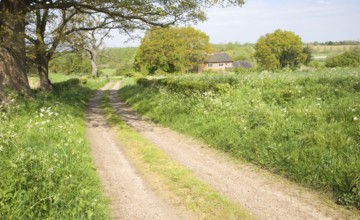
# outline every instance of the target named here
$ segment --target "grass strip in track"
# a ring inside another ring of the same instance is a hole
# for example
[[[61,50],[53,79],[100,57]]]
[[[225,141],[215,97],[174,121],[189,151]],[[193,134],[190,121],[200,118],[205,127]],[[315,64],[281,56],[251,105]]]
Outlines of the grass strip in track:
[[[166,192],[165,198],[171,203],[190,210],[195,214],[197,218],[204,219],[255,219],[252,215],[220,194],[198,179],[189,171],[170,159],[166,154],[151,144],[143,137],[125,123],[117,114],[115,110],[111,105],[109,99],[109,93],[105,91],[102,104],[107,120],[115,130],[119,141],[123,147],[126,153],[131,159],[139,170],[145,177],[158,193],[161,187],[161,193]]]

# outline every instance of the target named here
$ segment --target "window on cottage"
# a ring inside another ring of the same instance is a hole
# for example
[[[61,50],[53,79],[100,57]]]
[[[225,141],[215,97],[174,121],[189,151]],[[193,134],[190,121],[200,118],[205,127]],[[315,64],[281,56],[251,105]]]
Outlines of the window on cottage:
[[[223,66],[224,64],[223,63],[219,63],[219,66]]]
[[[212,67],[214,65],[212,63],[208,63],[208,67]]]

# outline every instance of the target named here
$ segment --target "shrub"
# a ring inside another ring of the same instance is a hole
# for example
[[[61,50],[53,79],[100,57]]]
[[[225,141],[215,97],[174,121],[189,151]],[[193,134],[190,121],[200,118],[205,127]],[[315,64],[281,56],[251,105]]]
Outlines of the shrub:
[[[328,67],[359,67],[360,65],[360,48],[355,48],[351,50],[343,53],[343,54],[331,57],[327,59],[326,60],[325,66]]]

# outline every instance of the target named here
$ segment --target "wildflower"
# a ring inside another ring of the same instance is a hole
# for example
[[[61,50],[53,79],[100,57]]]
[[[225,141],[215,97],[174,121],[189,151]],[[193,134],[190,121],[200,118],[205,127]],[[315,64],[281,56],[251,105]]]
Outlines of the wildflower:
[[[354,112],[357,110],[353,109],[350,111]]]
[[[42,117],[44,116],[43,113],[40,113],[39,116]]]
[[[355,115],[353,118],[353,121],[357,121],[358,119]]]
[[[317,100],[317,101],[321,101],[322,99],[318,97]]]

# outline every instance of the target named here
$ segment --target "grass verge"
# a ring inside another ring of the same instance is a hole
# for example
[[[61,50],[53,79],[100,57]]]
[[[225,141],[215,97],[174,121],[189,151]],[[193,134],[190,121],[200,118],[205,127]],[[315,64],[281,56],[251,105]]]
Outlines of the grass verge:
[[[108,96],[108,92],[105,92],[103,98],[103,108],[107,119],[117,133],[117,137],[124,149],[126,153],[132,160],[140,171],[146,178],[154,188],[159,189],[161,188],[161,192],[166,192],[166,197],[170,203],[179,205],[192,211],[198,218],[205,219],[255,219],[250,214],[226,198],[222,196],[214,190],[199,180],[188,170],[182,167],[170,159],[160,150],[151,144],[144,138],[134,130],[127,125],[117,114],[111,105]]]
[[[45,92],[35,91],[33,100],[27,100],[15,96],[9,97],[9,102],[0,104],[0,213],[1,219],[110,219],[106,202],[102,196],[101,186],[89,153],[88,143],[86,139],[84,114],[87,101],[92,94],[94,90],[80,85],[77,79],[54,84],[53,92]],[[101,87],[106,81],[92,81],[93,88]]]
[[[181,132],[186,133],[203,140],[210,145],[225,152],[234,157],[244,159],[272,171],[283,175],[297,182],[332,195],[337,204],[360,207],[360,68],[349,68],[347,69],[326,69],[316,72],[255,73],[236,75],[232,74],[192,75],[170,78],[171,84],[157,83],[149,83],[141,85],[129,84],[121,89],[119,94],[132,108],[154,120]],[[207,86],[224,84],[222,92],[203,91]]]

